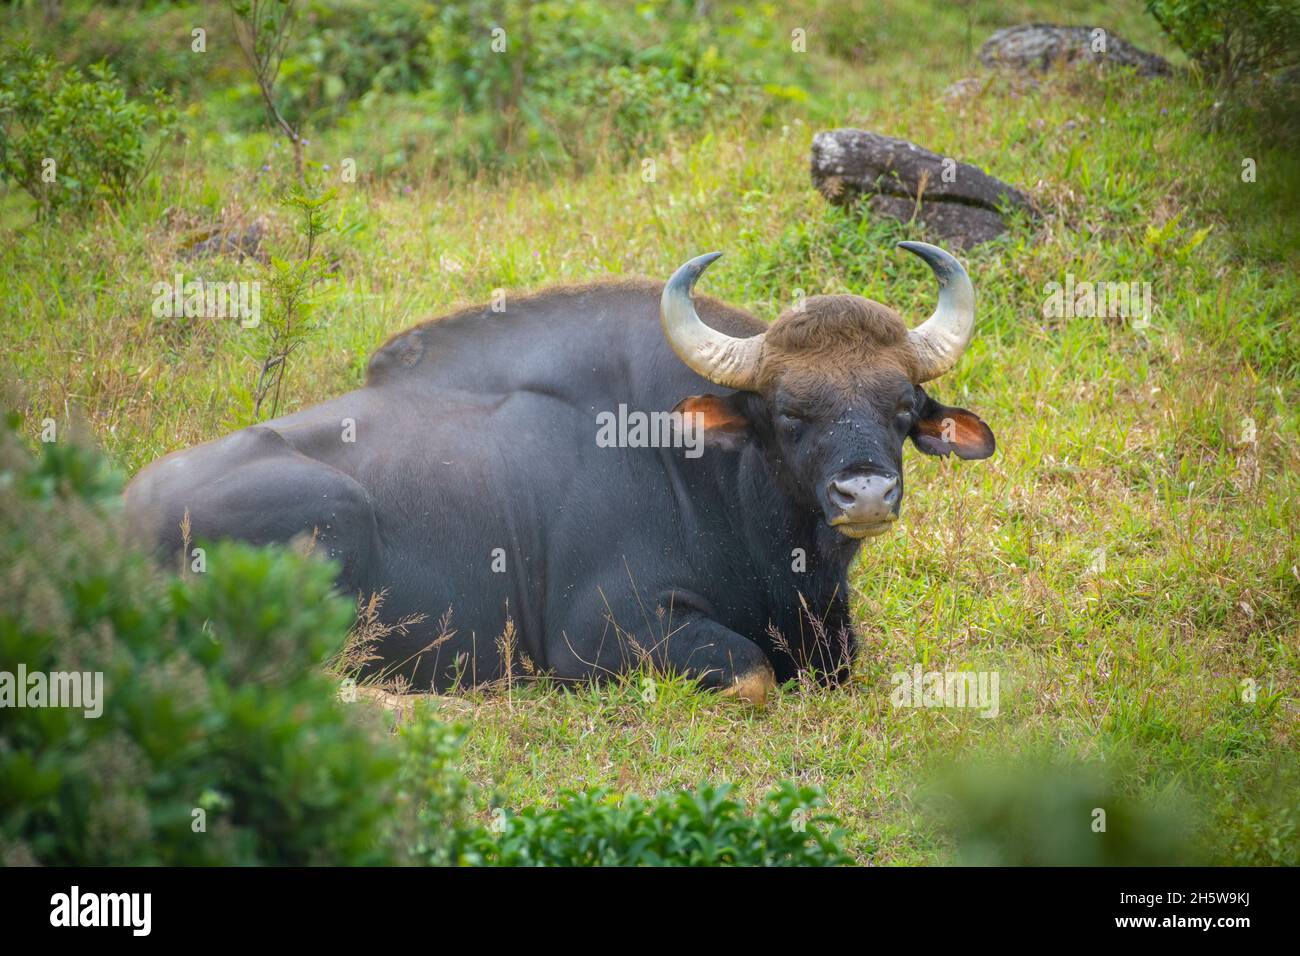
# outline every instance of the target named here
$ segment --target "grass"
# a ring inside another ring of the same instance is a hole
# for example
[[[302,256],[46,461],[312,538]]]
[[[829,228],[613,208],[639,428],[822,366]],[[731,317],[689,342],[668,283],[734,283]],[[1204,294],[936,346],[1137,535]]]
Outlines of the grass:
[[[910,225],[856,218],[827,206],[807,181],[811,134],[830,125],[856,125],[911,139],[1030,189],[1045,215],[965,255],[981,303],[976,340],[958,369],[936,385],[937,398],[977,410],[999,437],[993,460],[958,464],[911,454],[903,519],[891,535],[868,542],[850,577],[863,649],[847,688],[834,693],[788,685],[762,713],[719,700],[682,682],[645,676],[569,693],[540,682],[436,702],[469,726],[462,766],[479,786],[480,807],[552,804],[561,789],[596,785],[641,793],[708,780],[730,780],[751,803],[782,778],[824,786],[858,861],[891,864],[961,860],[959,838],[924,805],[925,784],[954,764],[992,765],[1008,755],[1105,768],[1115,801],[1180,801],[1196,852],[1215,862],[1298,862],[1300,607],[1297,276],[1296,163],[1265,129],[1210,129],[1211,95],[1184,77],[1143,82],[1084,70],[1055,72],[1032,84],[996,76],[977,97],[948,101],[940,91],[976,69],[960,9],[864,4],[817,6],[809,15],[814,95],[777,113],[671,140],[655,152],[656,182],[643,182],[640,161],[603,157],[581,175],[451,178],[429,169],[341,186],[333,247],[343,279],[323,325],[287,373],[288,411],[361,385],[367,355],[393,332],[459,304],[547,284],[634,273],[661,277],[699,251],[724,250],[704,290],[772,318],[801,291],[862,293],[919,320],[933,306],[932,278],[892,242],[925,235]],[[131,205],[80,221],[35,224],[21,196],[0,197],[0,352],[26,397],[28,433],[78,408],[124,470],[237,427],[259,365],[235,324],[153,318],[151,287],[179,270],[248,279],[250,266],[226,260],[194,265],[177,259],[188,237],[215,221],[267,216],[272,242],[291,249],[293,224],[275,203],[289,159],[265,134],[237,134],[197,117],[190,145],[174,152]],[[983,669],[1001,674],[1001,714],[890,707],[890,675],[919,661],[928,670]],[[1155,309],[1147,330],[1120,319],[1044,317],[1045,284],[1069,274],[1086,281],[1151,282]],[[1138,44],[1169,54],[1139,5],[1020,3],[996,13],[977,5],[973,48],[995,27],[1031,19],[1106,24]],[[313,158],[336,164],[357,141],[356,125],[319,132]],[[855,23],[869,47],[846,60],[816,46],[819,27],[844,34]],[[1259,182],[1239,180],[1245,156],[1258,160]],[[367,120],[376,130],[403,117],[379,112]]]

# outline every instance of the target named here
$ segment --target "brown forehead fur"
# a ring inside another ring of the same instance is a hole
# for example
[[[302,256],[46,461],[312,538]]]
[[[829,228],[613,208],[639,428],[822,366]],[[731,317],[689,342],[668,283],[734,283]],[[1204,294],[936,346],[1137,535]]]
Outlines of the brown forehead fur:
[[[798,391],[819,390],[829,384],[839,386],[867,386],[887,378],[913,379],[914,363],[904,321],[891,309],[879,303],[854,295],[829,295],[808,298],[801,309],[789,309],[775,321],[766,335],[759,390],[766,391],[775,386],[778,377],[784,389]]]

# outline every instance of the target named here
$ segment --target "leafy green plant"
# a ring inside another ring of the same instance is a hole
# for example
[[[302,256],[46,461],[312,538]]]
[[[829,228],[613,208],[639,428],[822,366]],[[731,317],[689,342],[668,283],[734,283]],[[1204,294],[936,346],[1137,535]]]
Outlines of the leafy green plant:
[[[42,216],[62,207],[87,208],[101,197],[120,205],[155,164],[168,135],[177,127],[177,114],[166,95],[157,92],[150,104],[129,99],[106,62],[90,66],[88,77],[75,67],[62,68],[50,57],[36,53],[29,46],[16,46],[0,54],[0,180],[16,183],[36,200]]]
[[[324,301],[324,286],[333,278],[334,272],[326,258],[320,254],[317,245],[320,237],[332,230],[326,214],[337,194],[335,190],[318,191],[310,187],[294,188],[281,202],[299,215],[298,226],[303,246],[301,256],[293,258],[272,257],[265,273],[269,296],[267,313],[258,325],[255,339],[261,360],[258,377],[252,393],[252,418],[261,420],[265,404],[269,399],[271,418],[278,413],[282,389],[290,358],[300,349],[314,331],[316,314]]]
[[[402,836],[414,860],[432,866],[463,865],[484,865],[492,845],[491,835],[471,816],[472,785],[456,766],[465,736],[463,728],[430,718],[417,704],[413,718],[399,727],[403,758],[397,777],[401,799],[412,804],[415,824]]]
[[[662,794],[648,801],[633,795],[620,798],[604,790],[563,792],[555,810],[529,808],[514,816],[498,811],[498,838],[478,848],[489,864],[517,866],[718,866],[827,866],[849,862],[837,844],[840,838],[837,821],[820,809],[826,804],[820,791],[786,782],[771,791],[762,806],[752,815],[731,795],[729,786],[705,784],[696,790]]]
[[[1191,257],[1212,231],[1213,225],[1200,228],[1187,235],[1180,229],[1182,212],[1168,219],[1163,225],[1148,225],[1143,238],[1143,246],[1154,256],[1158,258],[1170,257],[1180,265],[1185,265]]]
[[[1209,76],[1225,87],[1234,87],[1244,76],[1258,72],[1293,67],[1300,63],[1300,6],[1290,0],[1147,0],[1147,8],[1167,35]]]
[[[333,571],[327,564],[278,551],[225,543],[207,548],[205,572],[180,579],[163,575],[122,542],[116,514],[118,481],[94,451],[60,439],[33,462],[21,447],[9,422],[0,440],[0,671],[102,673],[98,717],[71,707],[0,708],[0,856],[9,864],[380,864],[404,858],[395,841],[399,747],[360,709],[335,703],[336,685],[322,674],[318,664],[343,640],[351,615],[349,603],[330,594]]]

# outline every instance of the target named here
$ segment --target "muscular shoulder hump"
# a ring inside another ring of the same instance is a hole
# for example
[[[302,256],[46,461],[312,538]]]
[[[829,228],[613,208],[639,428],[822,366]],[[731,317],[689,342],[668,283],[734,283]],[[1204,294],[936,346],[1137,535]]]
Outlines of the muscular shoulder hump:
[[[614,314],[628,322],[657,322],[658,302],[664,284],[659,281],[637,277],[625,279],[555,286],[508,299],[506,312],[494,312],[488,303],[458,307],[443,315],[423,322],[393,335],[373,354],[368,365],[368,384],[386,383],[418,367],[425,366],[434,355],[449,359],[466,349],[504,347],[511,352],[529,345],[516,336],[580,336],[582,325],[600,315]],[[737,335],[751,335],[763,331],[765,324],[744,312],[702,295],[696,298],[702,315],[724,332]],[[545,320],[530,326],[532,319]]]

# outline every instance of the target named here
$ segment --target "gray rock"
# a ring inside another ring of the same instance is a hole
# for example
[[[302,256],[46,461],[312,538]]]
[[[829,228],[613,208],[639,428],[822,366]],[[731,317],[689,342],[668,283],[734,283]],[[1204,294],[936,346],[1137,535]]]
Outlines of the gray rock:
[[[813,184],[831,203],[848,206],[867,196],[869,207],[876,213],[907,221],[915,216],[942,239],[962,249],[993,238],[1006,230],[998,210],[1009,207],[1035,211],[1027,194],[973,166],[938,154],[905,140],[856,129],[840,129],[816,133],[812,144],[811,171]]]
[[[1002,29],[994,33],[981,47],[978,58],[987,66],[1007,68],[1019,71],[1042,71],[1059,62],[1071,63],[1085,61],[1106,65],[1133,67],[1139,76],[1148,77],[1172,74],[1172,67],[1164,58],[1136,47],[1117,35],[1100,27],[1082,26],[1060,26],[1048,24],[1030,24]],[[1104,49],[1094,50],[1094,36],[1100,36]]]
[[[996,238],[1006,231],[1006,224],[997,212],[981,207],[945,202],[923,202],[919,210],[913,201],[893,196],[872,196],[867,202],[870,209],[877,214],[903,221],[910,221],[914,215],[931,233],[940,237],[949,245],[958,249],[965,249]]]
[[[924,181],[924,199],[955,202],[995,209],[1003,202],[1027,209],[1031,205],[1027,196],[1017,188],[985,173],[979,168],[936,153],[901,138],[889,137],[863,130],[845,128],[817,133],[813,139],[811,167],[814,184],[833,201],[843,201],[844,192],[891,195],[912,198],[918,194]],[[839,198],[830,194],[824,184],[831,179],[839,180]]]
[[[260,247],[266,228],[264,220],[259,218],[242,230],[235,228],[231,229],[217,228],[183,250],[181,254],[182,258],[191,259],[203,258],[218,255],[233,256],[241,260],[247,257],[262,259]]]

